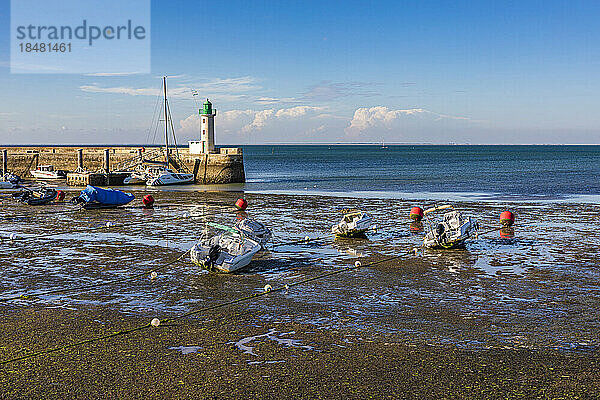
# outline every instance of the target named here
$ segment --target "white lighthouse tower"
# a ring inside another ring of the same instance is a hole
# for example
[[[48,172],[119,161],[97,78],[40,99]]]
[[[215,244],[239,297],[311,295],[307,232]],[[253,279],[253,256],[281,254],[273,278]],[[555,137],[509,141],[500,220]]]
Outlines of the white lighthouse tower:
[[[199,110],[200,122],[200,141],[189,141],[189,150],[190,154],[204,154],[215,153],[214,130],[214,118],[216,115],[216,109],[212,109],[212,104],[208,99],[203,104],[203,109]]]
[[[214,118],[216,115],[216,109],[212,109],[212,104],[208,99],[203,103],[203,108],[200,112],[201,124],[201,131],[202,153],[215,153],[214,140]]]

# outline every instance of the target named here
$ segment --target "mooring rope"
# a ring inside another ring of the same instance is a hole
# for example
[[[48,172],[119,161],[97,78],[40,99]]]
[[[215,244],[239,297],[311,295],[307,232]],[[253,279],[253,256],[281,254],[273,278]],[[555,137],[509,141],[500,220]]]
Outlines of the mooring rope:
[[[338,274],[345,272],[376,265],[395,260],[414,253],[414,250],[381,260],[371,262],[366,264],[362,264],[357,260],[354,265],[325,273],[280,287],[274,289],[267,284],[263,291],[226,302],[190,311],[177,316],[165,319],[161,321],[155,318],[150,322],[140,326],[125,330],[118,331],[111,334],[100,336],[61,346],[45,349],[26,355],[2,361],[0,361],[0,365],[4,365],[18,361],[29,359],[83,345],[109,339],[115,337],[120,336],[154,327],[165,326],[164,323],[176,321],[190,316],[258,298],[272,293],[285,291],[292,287],[301,285]]]
[[[110,228],[129,227],[154,223],[159,223],[171,220],[194,217],[189,215],[182,215],[159,220],[145,220],[141,222],[139,221],[128,223],[116,223],[108,222],[102,225],[89,227],[85,229],[79,228],[75,230],[57,232],[35,235],[27,237],[23,237],[12,234],[9,236],[0,236],[0,241],[4,240],[15,241],[26,241],[75,233],[87,233],[102,229]]]
[[[125,282],[131,280],[150,274],[152,280],[152,274],[161,271],[170,266],[180,261],[189,253],[191,249],[189,249],[181,253],[180,253],[178,257],[159,267],[151,268],[139,273],[126,277],[115,280],[84,285],[69,288],[57,289],[53,289],[36,293],[24,294],[6,298],[0,298],[0,302],[5,302],[17,300],[26,300],[37,297],[47,295],[71,292],[83,292],[89,289],[95,289],[99,287]]]

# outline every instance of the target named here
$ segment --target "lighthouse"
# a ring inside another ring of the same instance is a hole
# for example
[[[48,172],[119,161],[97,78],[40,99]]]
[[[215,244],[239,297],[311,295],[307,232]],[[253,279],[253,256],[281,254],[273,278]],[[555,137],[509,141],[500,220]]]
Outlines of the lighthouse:
[[[214,118],[217,110],[212,108],[212,104],[208,99],[203,104],[203,108],[199,110],[200,124],[200,141],[189,141],[189,150],[190,154],[205,154],[216,153],[214,142]]]
[[[214,118],[216,114],[216,109],[212,109],[212,104],[207,97],[207,101],[203,103],[203,109],[199,110],[200,116],[200,126],[202,149],[202,153],[206,154],[215,152],[214,139]]]

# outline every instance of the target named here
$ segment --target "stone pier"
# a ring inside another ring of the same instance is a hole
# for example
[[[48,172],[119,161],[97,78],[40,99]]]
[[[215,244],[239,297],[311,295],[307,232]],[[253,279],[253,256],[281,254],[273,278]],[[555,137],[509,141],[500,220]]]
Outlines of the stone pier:
[[[127,175],[120,173],[121,169],[151,154],[159,154],[160,149],[156,147],[139,147],[117,146],[113,147],[57,146],[25,146],[21,147],[5,147],[3,153],[3,166],[6,165],[7,170],[27,179],[33,178],[29,172],[39,165],[53,165],[55,169],[65,170],[78,175],[69,180],[69,184],[80,186],[92,181],[99,186],[106,185],[119,185]],[[245,177],[242,148],[221,148],[210,154],[190,154],[188,148],[180,148],[176,150],[170,148],[170,158],[175,161],[177,152],[185,170],[194,173],[198,184],[220,184],[241,183],[245,182]],[[105,184],[100,184],[101,179],[94,176],[104,174]],[[86,174],[90,176],[89,180],[85,178]]]

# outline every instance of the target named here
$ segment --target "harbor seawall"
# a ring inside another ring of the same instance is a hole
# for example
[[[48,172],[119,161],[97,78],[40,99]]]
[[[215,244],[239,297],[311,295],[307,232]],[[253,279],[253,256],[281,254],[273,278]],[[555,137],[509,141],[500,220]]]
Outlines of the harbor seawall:
[[[109,166],[109,172],[114,172],[125,169],[146,158],[146,155],[154,154],[155,159],[162,159],[156,155],[160,152],[160,147],[119,146],[107,147],[65,146],[23,146],[21,147],[0,147],[0,150],[6,150],[7,158],[7,170],[27,179],[32,177],[29,171],[40,165],[53,165],[55,169],[60,169],[75,172],[81,164],[85,171],[92,173],[106,173],[105,157],[108,152]],[[223,148],[217,149],[218,153],[204,154],[190,154],[188,148],[180,148],[176,150],[171,148],[169,152],[172,159],[177,160],[177,153],[182,166],[190,172],[195,173],[197,184],[218,184],[241,183],[245,182],[245,177],[242,148]],[[79,150],[81,150],[81,160],[79,160]]]

